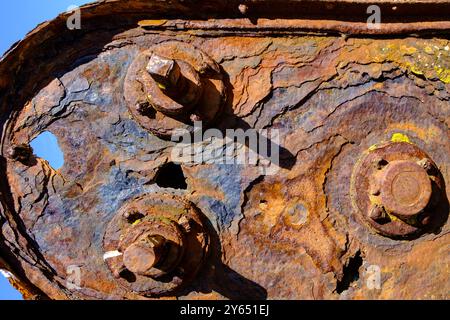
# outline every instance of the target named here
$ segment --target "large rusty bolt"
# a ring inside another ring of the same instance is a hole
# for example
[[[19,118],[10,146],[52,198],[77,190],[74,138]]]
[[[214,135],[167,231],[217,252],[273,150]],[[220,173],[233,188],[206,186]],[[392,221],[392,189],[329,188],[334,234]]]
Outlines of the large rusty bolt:
[[[164,275],[177,266],[184,251],[183,238],[177,223],[173,221],[170,222],[160,217],[147,218],[136,210],[126,211],[122,216],[130,227],[122,238],[119,245],[119,251],[123,253],[122,262],[122,266],[118,270],[125,269],[137,275],[148,277],[157,278]],[[114,273],[120,276],[120,271]]]
[[[123,261],[126,268],[130,271],[137,274],[142,275],[147,275],[151,269],[157,265],[163,255],[166,239],[157,235],[149,236],[131,245],[124,251],[123,256]]]
[[[195,122],[201,121],[203,128],[210,127],[218,120],[226,105],[227,95],[227,89],[222,69],[208,54],[192,44],[181,41],[165,41],[137,54],[135,58],[129,67],[124,82],[124,97],[128,108],[133,118],[144,128],[160,138],[170,140],[178,130],[186,130],[191,133],[195,131]]]
[[[199,75],[195,69],[189,64],[183,61],[166,58],[153,53],[150,57],[146,70],[157,84],[157,86],[150,86],[147,98],[152,106],[157,110],[169,116],[178,115],[189,115],[189,111],[196,105],[201,97],[203,90],[203,86]]]
[[[369,195],[377,199],[367,214],[370,218],[380,224],[387,223],[389,219],[388,213],[400,219],[409,220],[422,213],[429,204],[432,196],[432,183],[429,175],[427,171],[427,166],[431,166],[431,161],[427,159],[416,162],[412,160],[397,160],[389,162],[383,159],[376,159],[373,167],[380,171],[371,177],[369,189]]]
[[[153,53],[146,68],[147,72],[152,76],[154,80],[166,87],[172,86],[176,86],[180,78],[180,68],[176,61],[171,59],[167,59],[159,56]]]
[[[393,161],[386,166],[381,174],[381,190],[381,202],[384,208],[389,212],[398,217],[405,218],[410,218],[417,215],[425,209],[430,200],[432,192],[432,187],[430,178],[427,173],[427,171],[418,164],[412,161],[403,160],[405,161]]]
[[[209,238],[203,223],[201,213],[193,203],[174,195],[152,194],[135,198],[124,205],[110,222],[104,236],[104,259],[112,275],[120,285],[135,293],[145,296],[157,297],[171,294],[182,286],[192,281],[207,257],[209,246]]]
[[[380,234],[393,238],[415,237],[441,224],[446,213],[444,183],[437,166],[426,153],[417,146],[408,142],[395,142],[391,141],[381,143],[370,149],[363,155],[356,165],[352,176],[351,189],[351,197],[356,209],[362,220]]]

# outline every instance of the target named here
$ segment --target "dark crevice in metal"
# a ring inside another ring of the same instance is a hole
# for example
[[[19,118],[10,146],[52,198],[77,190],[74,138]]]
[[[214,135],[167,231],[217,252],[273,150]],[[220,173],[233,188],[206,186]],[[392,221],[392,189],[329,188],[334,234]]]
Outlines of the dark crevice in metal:
[[[187,188],[186,178],[180,165],[176,164],[172,162],[169,162],[161,167],[157,173],[156,179],[155,181],[158,186],[162,188],[169,188],[186,190]]]
[[[337,281],[336,290],[337,293],[340,294],[349,288],[351,284],[359,279],[359,269],[363,263],[363,259],[361,255],[361,251],[359,249],[352,258],[351,256],[345,266],[344,266],[342,279]]]

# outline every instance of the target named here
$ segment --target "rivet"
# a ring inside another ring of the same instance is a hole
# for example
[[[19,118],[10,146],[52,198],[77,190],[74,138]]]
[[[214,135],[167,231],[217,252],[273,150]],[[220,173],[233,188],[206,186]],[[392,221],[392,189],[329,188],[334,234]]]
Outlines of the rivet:
[[[241,14],[245,15],[248,11],[248,6],[244,4],[240,4],[238,7],[239,10]]]

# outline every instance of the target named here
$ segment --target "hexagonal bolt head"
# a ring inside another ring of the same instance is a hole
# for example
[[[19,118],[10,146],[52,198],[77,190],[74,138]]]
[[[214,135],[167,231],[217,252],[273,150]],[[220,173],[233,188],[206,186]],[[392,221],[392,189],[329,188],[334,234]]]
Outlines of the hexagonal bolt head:
[[[166,241],[163,237],[159,236],[151,236],[134,243],[127,248],[124,252],[123,257],[123,262],[125,266],[128,270],[132,272],[140,275],[144,275],[157,264],[163,255],[163,251],[164,245]]]
[[[33,154],[33,150],[30,145],[26,144],[19,144],[9,148],[7,152],[7,156],[11,159],[17,161],[23,162],[27,162],[31,158]]]
[[[437,169],[436,168],[433,164],[431,160],[426,158],[423,159],[417,162],[429,175],[433,175],[436,174]]]
[[[180,67],[178,65],[175,60],[169,59],[159,56],[155,54],[152,54],[146,68],[147,71],[157,83],[161,84],[166,87],[171,86],[176,86],[181,75]]]

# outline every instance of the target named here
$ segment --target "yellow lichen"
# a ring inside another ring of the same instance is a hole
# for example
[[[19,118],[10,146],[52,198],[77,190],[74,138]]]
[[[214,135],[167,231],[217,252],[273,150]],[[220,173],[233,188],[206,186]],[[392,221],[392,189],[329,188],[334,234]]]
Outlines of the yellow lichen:
[[[410,143],[409,137],[401,133],[394,133],[391,138],[391,141],[394,142],[405,142]]]
[[[434,54],[434,52],[433,48],[429,47],[431,46],[426,46],[424,49],[424,50],[426,53],[432,55],[430,54]]]
[[[416,75],[424,76],[428,79],[438,79],[445,83],[450,83],[450,59],[447,42],[426,41],[424,42],[415,42],[413,46],[401,45],[397,46],[395,42],[386,48],[384,45],[379,52],[381,52],[384,59],[397,63],[399,67]]]
[[[435,70],[438,77],[441,81],[447,84],[450,83],[450,71],[449,69],[445,69],[439,66],[434,66],[434,70]]]
[[[415,74],[418,75],[423,75],[424,73],[422,72],[420,67],[416,65],[410,65],[410,71]]]
[[[440,129],[433,125],[429,125],[425,128],[420,127],[416,124],[412,122],[405,122],[399,123],[394,123],[389,125],[386,129],[387,132],[397,132],[401,131],[406,132],[410,132],[420,139],[425,141],[429,141],[430,139],[434,139],[440,136]]]
[[[371,151],[373,151],[377,149],[379,147],[377,146],[379,145],[375,144],[371,146],[370,146],[368,150]]]
[[[400,220],[399,218],[389,212],[386,211],[386,213],[389,217],[391,221],[396,221]]]
[[[168,21],[166,20],[142,20],[138,22],[138,25],[141,27],[160,26],[163,25]]]

